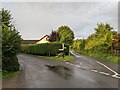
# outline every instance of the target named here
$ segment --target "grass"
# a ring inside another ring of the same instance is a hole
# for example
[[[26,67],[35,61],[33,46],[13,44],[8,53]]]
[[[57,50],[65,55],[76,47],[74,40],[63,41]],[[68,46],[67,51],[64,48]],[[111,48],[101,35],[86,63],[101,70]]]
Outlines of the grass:
[[[69,56],[65,56],[64,58],[60,57],[50,56],[51,57],[45,56],[39,56],[39,57],[51,60],[60,61],[71,61],[75,59],[75,57],[71,55]]]
[[[19,74],[19,71],[13,72],[2,71],[2,72],[1,74],[0,72],[1,76],[0,75],[1,79],[7,79],[7,78],[15,76]]]
[[[117,56],[110,54],[102,52],[98,51],[100,52],[94,52],[88,51],[90,52],[84,51],[76,51],[79,53],[85,55],[94,57],[103,59],[104,60],[116,63],[120,64],[120,57],[118,56]]]

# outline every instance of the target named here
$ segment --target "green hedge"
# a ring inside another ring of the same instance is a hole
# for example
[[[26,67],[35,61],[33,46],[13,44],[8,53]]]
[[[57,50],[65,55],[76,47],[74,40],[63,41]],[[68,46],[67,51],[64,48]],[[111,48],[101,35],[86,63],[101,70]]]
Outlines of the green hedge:
[[[47,56],[52,55],[50,56],[54,56],[60,53],[59,49],[62,48],[62,43],[54,42],[55,43],[51,42],[53,43],[44,43],[40,44],[28,45],[22,45],[22,49],[21,52],[24,53],[38,55]],[[67,45],[65,45],[66,49],[64,51],[65,54],[68,54],[69,52],[69,46]]]

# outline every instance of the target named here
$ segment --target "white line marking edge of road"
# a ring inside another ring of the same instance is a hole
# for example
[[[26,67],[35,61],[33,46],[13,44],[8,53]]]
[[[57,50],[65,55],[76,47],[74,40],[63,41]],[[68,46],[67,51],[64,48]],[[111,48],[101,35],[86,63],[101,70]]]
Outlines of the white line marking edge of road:
[[[94,69],[90,71],[97,73],[104,75],[110,76],[110,74],[105,72],[100,72],[96,70],[94,70]],[[87,71],[87,68],[77,65],[67,62],[65,63],[73,66],[78,67],[79,67],[83,69],[86,69]],[[120,77],[116,76],[119,75],[117,72],[115,74],[111,76],[111,77],[115,78],[120,79]],[[111,69],[108,67],[111,71],[113,69]],[[105,65],[103,64],[101,63],[101,65]],[[97,60],[97,62],[98,62],[98,61]],[[99,63],[100,63],[100,62],[99,61]],[[107,66],[106,65],[106,67],[107,67]],[[115,71],[114,70],[114,72],[115,72]]]

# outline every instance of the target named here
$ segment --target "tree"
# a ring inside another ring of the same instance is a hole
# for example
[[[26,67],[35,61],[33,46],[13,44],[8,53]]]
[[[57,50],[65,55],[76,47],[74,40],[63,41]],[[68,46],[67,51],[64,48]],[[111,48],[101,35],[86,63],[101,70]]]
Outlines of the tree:
[[[4,25],[5,25],[9,27],[12,27],[11,21],[12,23],[12,18],[10,12],[10,11],[4,9],[4,8],[0,11],[2,16],[1,18],[0,18],[3,26]]]
[[[20,36],[18,31],[16,30],[15,26],[11,23],[12,19],[10,12],[10,11],[3,9],[0,11],[1,12],[2,18],[1,17],[2,25],[2,69],[8,71],[18,71],[19,69],[19,62],[18,64],[17,54],[19,53],[21,44],[21,36]]]
[[[79,39],[75,40],[74,40],[72,44],[72,49],[75,50],[80,50],[80,48],[81,40]]]
[[[71,44],[74,38],[74,34],[70,27],[66,26],[62,26],[57,29],[59,30],[57,30],[60,35],[60,42],[62,42],[67,44]]]
[[[90,36],[88,38],[86,42],[85,50],[86,49],[90,49],[95,48],[99,46],[99,50],[100,49],[104,51],[108,49],[112,44],[112,37],[113,35],[112,30],[113,28],[108,24],[99,23],[95,29],[96,32]]]
[[[84,50],[85,48],[85,41],[86,43],[85,39],[81,39],[80,50]]]
[[[60,38],[59,33],[57,31],[53,31],[53,29],[50,35],[49,40],[51,42],[58,42]]]
[[[116,55],[120,55],[120,34],[118,33],[117,35],[117,33],[113,35],[113,40],[111,48],[112,48],[112,52],[113,50]]]

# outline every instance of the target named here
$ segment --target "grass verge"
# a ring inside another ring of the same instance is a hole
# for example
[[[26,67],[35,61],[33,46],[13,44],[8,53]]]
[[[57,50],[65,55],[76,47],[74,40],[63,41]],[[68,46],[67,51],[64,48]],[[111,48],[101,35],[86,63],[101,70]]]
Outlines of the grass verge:
[[[15,76],[19,74],[19,71],[13,72],[2,71],[1,78],[2,79],[7,79],[7,78]]]
[[[120,57],[118,56],[117,56],[110,54],[102,52],[92,52],[88,51],[90,52],[86,51],[76,51],[79,53],[85,55],[94,57],[102,59],[108,61],[113,62],[119,64],[120,64]]]
[[[45,56],[39,56],[39,57],[51,60],[60,61],[71,61],[75,59],[75,57],[71,55],[69,56],[65,56],[64,58],[60,57],[50,56],[51,57]]]

